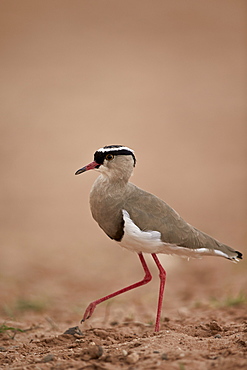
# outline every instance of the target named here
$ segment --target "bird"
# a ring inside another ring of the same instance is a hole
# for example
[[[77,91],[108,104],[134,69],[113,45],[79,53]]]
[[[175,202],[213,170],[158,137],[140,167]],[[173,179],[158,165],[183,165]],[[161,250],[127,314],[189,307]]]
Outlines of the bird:
[[[123,145],[107,145],[97,150],[94,154],[94,161],[76,171],[75,176],[90,170],[97,170],[99,174],[90,191],[90,205],[92,216],[99,226],[106,233],[108,237],[114,240],[121,246],[130,251],[137,253],[144,271],[144,279],[90,303],[86,309],[81,322],[83,322],[91,317],[97,305],[109,299],[150,282],[152,276],[143,255],[150,253],[159,271],[160,284],[156,318],[154,331],[159,332],[164,291],[166,280],[166,272],[156,254],[165,254],[178,255],[182,257],[192,257],[199,258],[203,256],[214,256],[223,257],[237,263],[242,257],[242,253],[222,243],[186,222],[177,212],[161,199],[129,182],[136,163],[135,151]]]

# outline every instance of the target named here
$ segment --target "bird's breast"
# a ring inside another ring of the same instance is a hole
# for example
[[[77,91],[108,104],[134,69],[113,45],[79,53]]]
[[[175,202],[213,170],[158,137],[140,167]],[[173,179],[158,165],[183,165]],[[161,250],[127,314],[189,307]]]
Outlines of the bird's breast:
[[[92,215],[95,220],[107,235],[112,239],[119,241],[122,239],[124,232],[124,223],[122,211],[124,197],[120,194],[118,194],[110,189],[107,189],[107,187],[99,186],[94,186],[90,194],[90,204]]]

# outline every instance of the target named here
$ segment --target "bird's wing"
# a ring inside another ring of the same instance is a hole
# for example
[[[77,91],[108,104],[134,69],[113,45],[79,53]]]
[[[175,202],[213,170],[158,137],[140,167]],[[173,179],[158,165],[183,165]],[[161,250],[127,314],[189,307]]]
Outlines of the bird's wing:
[[[210,236],[200,231],[189,224],[173,209],[163,201],[157,197],[141,189],[130,183],[128,185],[128,195],[125,200],[124,207],[129,214],[133,222],[143,231],[152,230],[161,232],[161,240],[165,243],[174,244],[183,247],[193,249],[207,248],[209,250],[222,250],[223,248],[226,254],[236,253],[233,249],[219,242]]]

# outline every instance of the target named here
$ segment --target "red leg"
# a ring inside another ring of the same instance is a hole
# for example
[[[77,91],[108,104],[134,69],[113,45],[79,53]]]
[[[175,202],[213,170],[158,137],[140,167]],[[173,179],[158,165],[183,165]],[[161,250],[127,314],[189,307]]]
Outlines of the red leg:
[[[151,273],[150,272],[143,256],[141,252],[140,254],[138,254],[140,260],[145,273],[144,279],[140,281],[115,292],[90,303],[85,312],[82,320],[80,321],[82,322],[89,318],[90,318],[93,313],[95,308],[98,304],[116,296],[125,292],[143,285],[146,284],[151,281],[152,277]]]
[[[155,326],[155,330],[157,333],[160,329],[160,321],[162,306],[164,290],[166,279],[166,272],[162,266],[156,254],[152,253],[152,256],[159,270],[160,284],[159,295],[157,313]]]

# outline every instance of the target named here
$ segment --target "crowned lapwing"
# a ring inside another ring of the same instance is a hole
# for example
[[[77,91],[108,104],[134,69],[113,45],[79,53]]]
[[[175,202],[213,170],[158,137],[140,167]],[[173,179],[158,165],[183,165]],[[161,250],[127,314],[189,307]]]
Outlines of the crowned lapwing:
[[[76,175],[92,169],[99,171],[100,175],[94,183],[90,193],[90,206],[93,217],[108,236],[118,242],[121,246],[137,253],[145,273],[144,278],[140,281],[90,303],[85,312],[82,321],[89,319],[98,304],[108,299],[130,290],[148,283],[152,277],[144,258],[143,253],[151,254],[159,270],[160,286],[155,331],[159,331],[164,288],[166,279],[166,273],[158,259],[157,253],[178,255],[186,257],[218,256],[226,258],[232,261],[237,261],[242,258],[242,254],[192,226],[182,219],[179,214],[163,201],[154,195],[147,192],[128,182],[136,163],[134,151],[123,145],[111,145],[98,149],[94,154],[94,161],[77,171]]]

